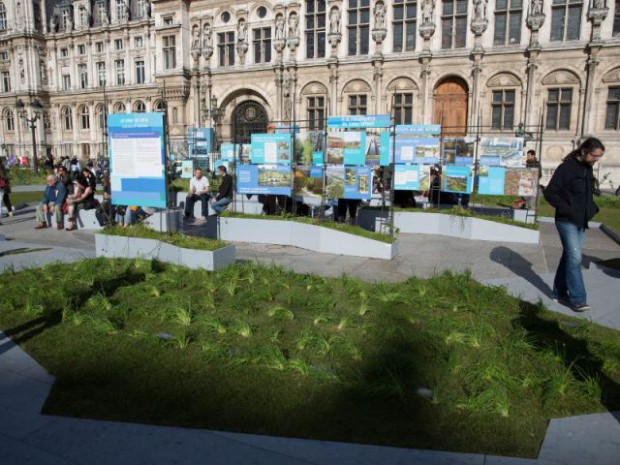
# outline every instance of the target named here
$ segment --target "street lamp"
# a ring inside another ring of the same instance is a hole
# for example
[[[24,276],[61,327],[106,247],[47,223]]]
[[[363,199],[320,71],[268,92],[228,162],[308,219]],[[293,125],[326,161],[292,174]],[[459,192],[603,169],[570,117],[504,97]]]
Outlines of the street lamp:
[[[25,109],[25,105],[21,99],[17,99],[16,103],[16,107],[20,116],[27,124],[31,130],[33,150],[33,172],[38,174],[38,160],[37,156],[36,133],[36,123],[41,117],[41,109],[43,108],[40,102],[36,99],[30,101],[30,106],[32,110],[32,116],[28,117],[28,113]]]
[[[217,151],[218,145],[218,128],[224,114],[224,110],[218,106],[217,96],[212,95],[209,107],[203,110],[206,118],[211,118],[213,122],[212,125],[214,129],[214,147]]]

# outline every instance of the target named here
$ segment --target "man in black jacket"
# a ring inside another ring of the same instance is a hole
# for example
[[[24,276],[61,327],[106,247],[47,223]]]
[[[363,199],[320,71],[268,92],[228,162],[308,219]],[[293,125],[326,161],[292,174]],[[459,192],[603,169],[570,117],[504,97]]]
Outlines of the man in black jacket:
[[[228,204],[232,202],[233,191],[232,178],[228,173],[225,166],[218,166],[218,173],[221,179],[221,182],[217,194],[213,200],[212,198],[212,209],[218,214],[225,210]]]
[[[555,216],[556,227],[559,233],[563,248],[563,253],[556,272],[553,289],[554,298],[559,302],[570,307],[574,311],[581,312],[590,310],[586,297],[586,292],[581,270],[582,246],[588,223],[599,210],[593,199],[593,165],[603,156],[605,149],[601,141],[595,138],[587,138],[578,149],[570,153],[558,167],[544,192],[545,198],[556,209]]]

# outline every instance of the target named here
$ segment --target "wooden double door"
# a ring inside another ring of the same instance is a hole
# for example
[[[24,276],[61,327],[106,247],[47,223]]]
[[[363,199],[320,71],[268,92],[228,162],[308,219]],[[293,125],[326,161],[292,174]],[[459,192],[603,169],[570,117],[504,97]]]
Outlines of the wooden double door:
[[[456,77],[448,77],[440,82],[435,89],[434,112],[434,124],[442,124],[443,136],[456,137],[466,135],[468,122],[468,88],[467,84],[463,79]]]

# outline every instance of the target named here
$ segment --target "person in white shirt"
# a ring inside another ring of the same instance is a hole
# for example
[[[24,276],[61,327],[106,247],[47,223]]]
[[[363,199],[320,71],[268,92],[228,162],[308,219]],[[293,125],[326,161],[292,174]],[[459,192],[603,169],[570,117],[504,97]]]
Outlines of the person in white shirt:
[[[209,182],[206,176],[203,176],[202,169],[197,167],[194,172],[195,176],[190,180],[189,187],[189,192],[186,198],[184,215],[188,219],[194,219],[194,204],[198,201],[200,201],[202,206],[202,215],[201,219],[205,221],[208,214],[208,204],[210,197],[210,189]]]

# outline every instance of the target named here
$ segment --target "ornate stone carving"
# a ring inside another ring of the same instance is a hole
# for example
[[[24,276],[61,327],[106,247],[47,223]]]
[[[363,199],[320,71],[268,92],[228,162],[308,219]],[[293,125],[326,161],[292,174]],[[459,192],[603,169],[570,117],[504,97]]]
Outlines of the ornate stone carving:
[[[515,76],[509,73],[499,73],[489,79],[487,83],[487,87],[493,88],[514,87],[522,87],[521,81]]]
[[[590,8],[588,13],[588,17],[593,24],[592,39],[594,41],[600,41],[601,38],[600,33],[600,28],[603,21],[607,16],[609,10],[606,6],[606,0],[594,0]]]
[[[488,25],[487,12],[487,4],[488,0],[474,0],[474,8],[472,20],[471,25],[471,31],[477,36],[482,35],[486,30]]]
[[[546,15],[543,12],[543,6],[544,8],[543,0],[531,0],[530,8],[527,19],[527,24],[532,31],[538,31],[544,23]]]
[[[248,27],[247,23],[244,18],[240,18],[238,22],[237,31],[237,45],[236,49],[238,54],[240,63],[243,64],[245,63],[246,54],[248,49],[247,36]]]
[[[330,34],[339,34],[340,32],[340,19],[341,17],[339,9],[335,7],[331,9],[330,14],[330,28],[329,30]]]
[[[212,27],[210,22],[203,23],[202,38],[202,50],[203,56],[205,60],[209,60],[212,55],[214,50],[213,46],[212,37],[213,32]]]
[[[288,46],[292,54],[294,54],[300,42],[299,33],[299,18],[296,12],[291,12],[289,16],[288,27],[288,38],[287,40]]]
[[[544,85],[567,84],[580,85],[580,80],[573,72],[565,70],[558,70],[553,72],[552,72],[543,78],[542,83]]]

